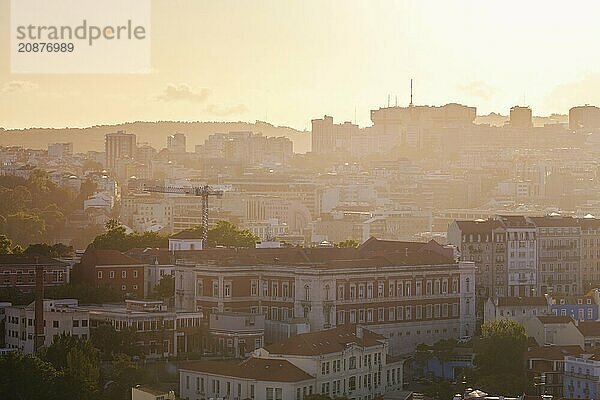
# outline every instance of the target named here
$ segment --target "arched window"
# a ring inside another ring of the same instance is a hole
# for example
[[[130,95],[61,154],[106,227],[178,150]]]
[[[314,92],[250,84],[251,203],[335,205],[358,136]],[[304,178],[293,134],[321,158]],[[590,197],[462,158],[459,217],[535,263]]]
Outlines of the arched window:
[[[310,289],[307,283],[304,287],[305,293],[305,299],[306,301],[310,301]]]
[[[327,283],[327,285],[325,285],[325,300],[329,300],[330,294],[330,287]]]

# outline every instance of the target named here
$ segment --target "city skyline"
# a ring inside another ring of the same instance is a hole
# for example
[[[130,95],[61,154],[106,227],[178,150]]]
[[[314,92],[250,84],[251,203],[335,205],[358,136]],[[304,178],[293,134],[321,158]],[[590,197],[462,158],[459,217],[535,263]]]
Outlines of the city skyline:
[[[152,72],[148,74],[56,75],[10,74],[8,57],[0,61],[0,124],[3,128],[54,127],[80,127],[140,120],[215,121],[266,121],[300,130],[309,129],[311,119],[325,114],[334,116],[337,121],[356,121],[361,126],[369,126],[369,110],[389,104],[408,105],[410,79],[414,78],[414,104],[441,105],[453,102],[477,107],[481,116],[493,112],[504,114],[514,105],[529,105],[536,115],[565,114],[572,105],[599,104],[600,75],[591,67],[598,64],[600,56],[591,50],[598,29],[593,23],[594,10],[600,7],[592,2],[579,2],[570,8],[554,3],[531,3],[503,2],[502,7],[467,1],[449,4],[433,2],[378,2],[368,5],[357,2],[294,2],[283,5],[266,1],[248,3],[222,2],[195,3],[189,1],[169,2],[154,0],[152,4]],[[0,1],[0,22],[9,26],[9,0]],[[8,31],[0,31],[0,49],[8,47]],[[180,39],[190,37],[212,39],[192,41]],[[167,22],[179,20],[177,26]]]

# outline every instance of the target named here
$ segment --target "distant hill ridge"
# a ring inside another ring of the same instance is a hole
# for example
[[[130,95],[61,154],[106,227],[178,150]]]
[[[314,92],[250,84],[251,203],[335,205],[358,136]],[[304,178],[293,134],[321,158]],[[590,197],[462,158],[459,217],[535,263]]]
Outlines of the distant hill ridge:
[[[215,133],[227,133],[231,131],[249,131],[275,137],[286,136],[294,142],[294,151],[298,153],[304,153],[310,150],[311,137],[309,132],[304,132],[288,127],[275,126],[266,122],[258,121],[254,123],[242,122],[188,122],[168,121],[146,122],[137,121],[111,125],[101,125],[82,128],[42,128],[14,129],[6,130],[0,127],[0,146],[21,146],[34,149],[46,149],[48,143],[63,142],[73,142],[75,152],[104,151],[104,135],[119,130],[136,134],[138,143],[146,142],[159,150],[166,147],[166,137],[177,132],[187,135],[187,152],[193,152],[195,145],[202,144],[209,135]]]

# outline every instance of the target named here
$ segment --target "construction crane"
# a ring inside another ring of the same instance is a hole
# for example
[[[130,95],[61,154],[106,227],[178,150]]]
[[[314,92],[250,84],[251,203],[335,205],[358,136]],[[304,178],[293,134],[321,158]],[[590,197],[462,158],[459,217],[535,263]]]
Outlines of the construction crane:
[[[148,192],[167,193],[190,195],[201,197],[202,215],[202,223],[201,227],[202,243],[203,249],[207,248],[208,244],[208,229],[209,207],[208,208],[209,200],[209,196],[215,196],[220,199],[223,195],[223,191],[212,187],[208,185],[204,185],[196,187],[184,187],[162,186],[144,186],[143,190]]]

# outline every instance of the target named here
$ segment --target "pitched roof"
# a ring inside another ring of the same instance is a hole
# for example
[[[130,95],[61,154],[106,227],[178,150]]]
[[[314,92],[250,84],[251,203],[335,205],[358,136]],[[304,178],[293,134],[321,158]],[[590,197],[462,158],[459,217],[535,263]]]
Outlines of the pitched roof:
[[[479,220],[471,221],[473,220],[456,221],[456,223],[463,234],[480,233],[488,233],[495,229],[499,228],[503,225],[499,221],[495,220],[488,219],[483,221]]]
[[[578,328],[584,337],[596,337],[600,336],[600,321],[582,321],[578,323]]]
[[[95,266],[118,265],[140,265],[145,263],[137,259],[131,257],[116,250],[106,250],[90,249],[84,254],[85,262]]]
[[[542,296],[537,296],[535,297],[531,296],[527,297],[503,297],[497,298],[498,306],[544,306],[548,305],[547,299]]]
[[[44,255],[32,254],[2,254],[0,257],[0,265],[7,266],[25,265],[29,266],[36,265],[47,265],[60,266],[65,264],[55,259],[48,257]]]
[[[526,354],[526,358],[531,359],[559,360],[563,360],[564,356],[569,355],[577,355],[581,354],[583,350],[580,346],[576,345],[569,345],[567,346],[540,346],[529,349]]]
[[[264,348],[271,354],[310,356],[335,353],[344,350],[348,344],[355,343],[362,347],[370,347],[378,345],[385,337],[363,328],[363,332],[362,337],[357,337],[356,332],[357,328],[355,324],[347,324],[326,330],[295,335],[285,341],[272,344]]]
[[[207,360],[192,362],[181,366],[179,370],[201,372],[238,378],[272,382],[299,382],[315,378],[288,361],[283,359],[270,359],[251,357],[243,361],[225,361]]]
[[[573,319],[569,316],[545,315],[547,316],[539,316],[537,317],[539,321],[543,324],[562,324],[566,323],[573,322]]]
[[[195,239],[200,240],[202,239],[202,235],[199,231],[183,230],[179,232],[170,236],[169,238],[172,239]]]

